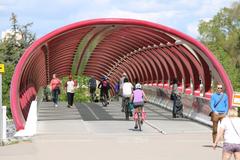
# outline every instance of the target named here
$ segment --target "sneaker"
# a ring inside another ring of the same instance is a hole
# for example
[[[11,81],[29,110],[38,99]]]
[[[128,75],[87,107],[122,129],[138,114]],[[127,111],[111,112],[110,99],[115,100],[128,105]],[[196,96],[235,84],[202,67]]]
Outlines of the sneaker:
[[[134,129],[138,129],[138,126],[136,125],[135,124]]]
[[[57,103],[56,105],[55,103],[55,107],[58,107]]]

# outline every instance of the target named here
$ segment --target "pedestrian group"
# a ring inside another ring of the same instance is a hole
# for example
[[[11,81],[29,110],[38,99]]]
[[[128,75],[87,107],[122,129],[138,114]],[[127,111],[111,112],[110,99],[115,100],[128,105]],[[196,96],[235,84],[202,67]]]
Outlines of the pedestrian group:
[[[211,111],[209,115],[211,117],[212,125],[212,145],[215,150],[221,139],[222,136],[223,138],[222,160],[227,160],[231,159],[232,154],[236,160],[240,160],[240,119],[237,110],[234,108],[229,109],[228,98],[227,94],[224,91],[224,87],[221,83],[217,84],[217,89],[216,93],[213,93],[210,100],[210,107]],[[115,97],[118,101],[118,95],[122,96],[122,100],[121,111],[125,112],[125,107],[126,101],[133,104],[134,110],[134,114],[138,112],[142,112],[143,110],[144,103],[147,99],[140,83],[136,79],[134,84],[130,83],[126,73],[123,73],[120,79],[114,86]],[[93,102],[96,100],[96,87],[100,88],[100,97],[106,96],[109,101],[109,93],[110,85],[106,76],[103,76],[100,82],[97,87],[96,79],[93,77],[90,78],[89,83],[90,94]],[[173,79],[171,97],[170,97],[173,102],[172,117],[176,119],[179,115],[183,117],[183,106],[181,102],[181,95],[178,91],[178,82],[177,78]],[[79,88],[79,85],[77,81],[73,79],[72,75],[69,75],[68,80],[64,86],[67,96],[68,103],[67,107],[71,108],[73,105],[74,97],[74,93],[77,88]],[[50,83],[50,90],[52,93],[52,99],[55,107],[58,107],[58,97],[61,92],[61,87],[62,83],[60,79],[58,79],[56,74],[53,74],[52,79]],[[134,129],[137,129],[137,123],[135,119]]]

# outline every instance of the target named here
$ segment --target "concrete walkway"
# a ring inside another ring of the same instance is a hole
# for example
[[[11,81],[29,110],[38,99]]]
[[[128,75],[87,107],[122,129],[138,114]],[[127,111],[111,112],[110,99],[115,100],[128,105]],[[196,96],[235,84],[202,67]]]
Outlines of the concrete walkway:
[[[217,160],[221,159],[221,147],[214,150],[211,147],[211,128],[185,119],[173,119],[169,117],[170,113],[164,110],[150,104],[146,106],[148,115],[148,120],[144,123],[142,132],[133,129],[133,121],[126,121],[120,118],[125,118],[117,106],[114,102],[106,108],[98,104],[93,106],[86,104],[79,105],[87,105],[89,112],[99,118],[99,120],[91,120],[93,119],[84,120],[84,115],[89,113],[81,113],[84,109],[78,106],[75,108],[66,108],[65,104],[61,104],[58,108],[54,108],[58,114],[58,118],[47,119],[42,119],[38,123],[38,134],[33,137],[31,141],[22,142],[18,144],[0,147],[0,160],[17,160],[21,159],[28,160],[46,160],[55,159],[62,160],[75,159],[94,160],[98,159],[103,160],[133,159],[146,160],[173,160],[177,159],[182,160]],[[79,116],[74,112],[73,118],[67,114],[68,119],[61,118],[59,110],[64,110],[65,114],[76,111],[80,112]],[[154,118],[156,113],[163,115],[159,118]],[[160,133],[159,130],[164,130],[167,134]],[[105,112],[109,117],[104,120]],[[95,111],[94,107],[99,107]],[[111,116],[113,119],[108,119]]]

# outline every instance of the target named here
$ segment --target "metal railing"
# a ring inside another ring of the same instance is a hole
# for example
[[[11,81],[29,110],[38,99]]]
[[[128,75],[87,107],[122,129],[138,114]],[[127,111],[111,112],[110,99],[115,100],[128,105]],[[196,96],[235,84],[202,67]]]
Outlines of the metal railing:
[[[182,98],[181,99],[184,107],[183,108],[183,112],[184,116],[195,121],[197,121],[206,125],[211,126],[212,124],[208,115],[210,111],[209,103],[209,99],[199,96],[200,97],[196,96],[182,94],[181,96]],[[172,111],[173,105],[172,99],[171,101],[170,98],[170,91],[168,90],[153,86],[144,86],[143,88],[145,93],[148,98],[149,102],[157,105],[168,110]]]

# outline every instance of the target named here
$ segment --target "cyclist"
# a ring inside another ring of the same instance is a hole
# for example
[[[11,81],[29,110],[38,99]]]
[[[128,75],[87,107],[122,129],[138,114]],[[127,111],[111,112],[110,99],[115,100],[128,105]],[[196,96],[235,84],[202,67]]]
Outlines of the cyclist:
[[[144,105],[144,101],[148,100],[147,99],[140,83],[137,83],[135,86],[135,90],[134,90],[132,95],[131,96],[131,101],[133,102],[134,108],[134,115],[138,113],[139,112],[140,112],[142,113],[142,109]],[[137,123],[137,119],[135,119],[135,127],[133,128],[137,129],[138,127]],[[141,122],[142,124],[142,121]]]
[[[110,85],[108,81],[107,82],[107,78],[108,77],[104,76],[101,78],[101,82],[99,83],[98,87],[100,90],[100,96],[101,98],[99,99],[103,100],[104,99],[103,96],[106,95],[107,96],[107,100],[109,100],[109,96],[108,91],[110,89]]]
[[[129,101],[132,93],[133,87],[133,86],[128,80],[128,78],[126,78],[125,77],[124,82],[122,86],[122,110],[120,111],[125,112],[125,104],[126,106]]]
[[[89,80],[88,86],[89,86],[90,91],[91,101],[94,101],[96,96],[95,91],[96,93],[96,79],[93,77],[92,76]]]

